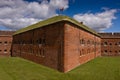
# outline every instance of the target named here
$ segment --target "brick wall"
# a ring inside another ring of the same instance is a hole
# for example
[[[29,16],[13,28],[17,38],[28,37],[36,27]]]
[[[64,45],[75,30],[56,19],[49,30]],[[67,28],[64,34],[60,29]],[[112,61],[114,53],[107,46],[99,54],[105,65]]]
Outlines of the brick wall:
[[[0,56],[10,56],[11,52],[12,38],[12,33],[13,35],[14,31],[0,31]]]
[[[64,70],[65,72],[70,70],[78,66],[79,65],[91,60],[91,59],[95,59],[94,58],[101,55],[101,47],[100,45],[101,41],[100,37],[98,37],[82,29],[81,29],[78,27],[70,23],[66,23],[68,24],[65,24],[64,35]]]
[[[99,37],[89,32],[84,30],[77,26],[69,22],[65,21],[57,23],[56,23],[49,25],[36,29],[24,32],[25,33],[18,34],[13,36],[12,57],[13,56],[17,56],[33,61],[44,65],[55,69],[64,72],[66,72],[78,66],[79,65],[91,60],[98,56],[100,56],[101,52],[101,45],[100,47],[101,40]]]
[[[21,34],[15,35],[13,37],[13,45],[12,56],[17,56],[22,57],[26,59],[31,60],[33,61],[44,65],[58,70],[61,71],[63,71],[63,67],[62,69],[63,63],[62,55],[63,51],[62,53],[63,39],[63,24],[61,23],[56,23],[40,28],[25,32]]]
[[[101,45],[101,50],[102,54],[100,55],[105,56],[120,56],[120,33],[99,33],[101,36],[102,44],[101,42],[102,47]]]
[[[10,56],[11,50],[12,37],[13,36],[0,36],[0,56]]]

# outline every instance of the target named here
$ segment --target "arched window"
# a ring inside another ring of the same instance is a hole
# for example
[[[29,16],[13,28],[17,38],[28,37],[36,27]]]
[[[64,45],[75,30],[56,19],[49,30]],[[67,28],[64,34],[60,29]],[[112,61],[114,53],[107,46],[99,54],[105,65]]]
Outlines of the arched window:
[[[106,51],[105,49],[104,54],[107,54],[107,50]]]
[[[109,44],[106,42],[104,42],[104,46],[107,46]]]

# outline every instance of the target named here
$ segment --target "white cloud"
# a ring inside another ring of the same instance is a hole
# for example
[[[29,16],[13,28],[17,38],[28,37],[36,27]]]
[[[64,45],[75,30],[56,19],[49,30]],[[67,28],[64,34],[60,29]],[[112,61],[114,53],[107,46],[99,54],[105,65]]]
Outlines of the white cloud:
[[[56,10],[57,9],[65,7],[63,8],[66,9],[69,7],[68,4],[68,0],[50,0],[50,2],[49,2],[46,0],[41,0],[41,3],[37,2],[29,2],[22,0],[0,0],[0,26],[4,26],[9,29],[19,29],[27,26],[37,22],[44,19],[49,18],[49,17],[57,15]]]
[[[11,30],[11,29],[14,30],[22,28],[31,24],[33,24],[39,21],[40,21],[40,19],[30,18],[21,18],[17,19],[0,19],[0,21],[1,25],[6,27],[7,28]]]
[[[101,31],[111,27],[112,23],[113,25],[112,20],[115,19],[116,19],[115,14],[117,11],[116,9],[109,9],[111,10],[107,9],[103,9],[106,11],[97,13],[93,14],[93,13],[77,14],[72,17],[80,22],[82,22],[86,25],[97,31]]]
[[[68,8],[68,0],[51,0],[50,5],[55,8],[57,9],[58,8],[63,8],[64,5],[64,9]]]

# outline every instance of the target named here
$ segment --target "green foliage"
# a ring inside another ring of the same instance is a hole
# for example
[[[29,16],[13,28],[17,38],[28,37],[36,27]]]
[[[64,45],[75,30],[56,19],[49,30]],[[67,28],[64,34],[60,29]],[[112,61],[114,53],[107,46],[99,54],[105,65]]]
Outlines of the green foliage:
[[[15,58],[13,57],[11,58],[0,58],[0,80],[119,80],[120,78],[120,57],[103,57],[97,58],[82,65],[76,68],[71,71],[66,73],[62,73],[52,69],[30,61],[19,58]]]

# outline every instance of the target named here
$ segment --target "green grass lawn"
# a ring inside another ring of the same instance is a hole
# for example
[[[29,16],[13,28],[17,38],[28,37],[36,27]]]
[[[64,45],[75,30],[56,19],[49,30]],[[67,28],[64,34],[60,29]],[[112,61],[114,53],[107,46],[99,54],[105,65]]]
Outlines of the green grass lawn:
[[[65,73],[61,73],[57,71],[47,67],[42,66],[42,65],[31,62],[32,61],[25,60],[21,58],[17,58],[11,57],[13,58],[0,58],[0,80],[120,80],[120,57],[103,57],[97,58],[93,60],[88,62],[88,63],[82,65],[69,72]]]

